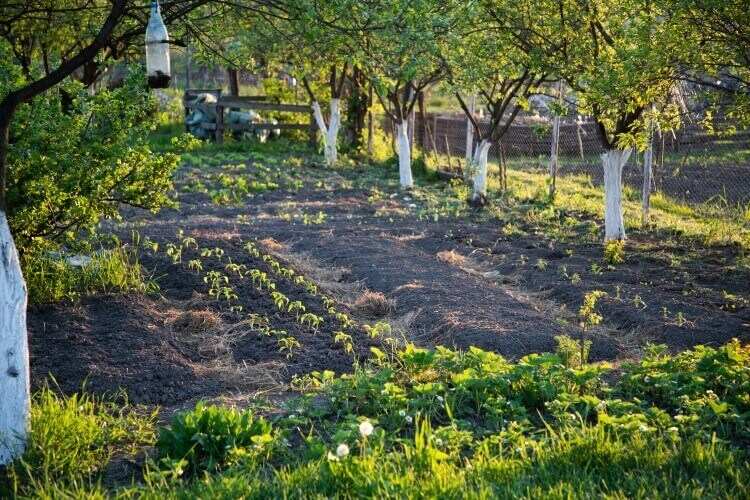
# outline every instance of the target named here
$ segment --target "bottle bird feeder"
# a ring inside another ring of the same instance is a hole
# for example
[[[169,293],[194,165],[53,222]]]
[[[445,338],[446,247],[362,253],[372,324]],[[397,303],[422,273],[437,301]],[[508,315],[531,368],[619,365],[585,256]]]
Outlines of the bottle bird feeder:
[[[169,39],[167,29],[162,18],[158,1],[151,1],[151,12],[145,35],[146,51],[146,68],[149,88],[167,88],[171,79],[169,43]]]

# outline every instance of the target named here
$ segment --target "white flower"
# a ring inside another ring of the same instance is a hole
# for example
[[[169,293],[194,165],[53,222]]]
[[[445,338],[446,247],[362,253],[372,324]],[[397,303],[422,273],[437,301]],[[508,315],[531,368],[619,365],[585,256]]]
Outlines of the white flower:
[[[444,398],[442,396],[438,395],[437,398],[438,402],[442,403],[444,402]]]
[[[444,444],[443,443],[442,439],[438,438],[436,438],[435,441],[436,446],[440,447]]]
[[[350,450],[347,444],[343,443],[342,443],[337,446],[336,450],[336,454],[337,458],[343,458],[347,456],[349,454]]]
[[[399,412],[399,416],[404,417],[406,416],[406,411],[404,410],[400,410]]]
[[[359,424],[359,432],[361,436],[366,437],[370,436],[374,430],[372,424],[368,421],[364,421]]]
[[[408,415],[405,417],[405,421],[409,424],[411,424],[413,420],[411,416]]]
[[[674,427],[669,427],[667,430],[672,433],[677,433],[679,431],[678,428],[673,426]]]

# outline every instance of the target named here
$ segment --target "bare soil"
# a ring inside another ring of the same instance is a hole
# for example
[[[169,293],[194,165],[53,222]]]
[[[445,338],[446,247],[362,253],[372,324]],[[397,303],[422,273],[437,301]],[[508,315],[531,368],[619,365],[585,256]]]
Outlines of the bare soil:
[[[372,201],[369,190],[355,188],[318,167],[308,166],[309,178],[330,178],[326,186],[309,181],[299,190],[280,189],[252,196],[239,206],[215,205],[207,194],[181,192],[179,210],[165,210],[156,215],[136,210],[126,212],[126,223],[114,228],[126,241],[134,228],[163,247],[182,230],[202,247],[224,249],[223,262],[204,259],[205,270],[222,270],[227,260],[268,271],[268,264],[247,254],[243,242],[265,240],[258,245],[314,280],[361,324],[353,331],[356,357],[362,359],[382,340],[372,340],[360,326],[377,320],[352,307],[364,291],[381,292],[388,301],[385,319],[394,325],[394,335],[423,346],[481,347],[514,359],[530,353],[553,350],[557,334],[580,335],[575,316],[585,292],[600,288],[609,294],[600,304],[605,324],[589,334],[593,340],[592,359],[616,361],[636,357],[648,342],[666,343],[673,351],[699,344],[721,344],[734,337],[750,342],[749,276],[731,267],[737,248],[704,248],[673,244],[653,233],[631,234],[624,263],[609,269],[602,263],[601,246],[576,240],[556,241],[527,227],[522,235],[506,236],[507,221],[474,216],[419,221],[412,198],[407,193]],[[279,312],[273,302],[246,280],[234,282],[243,312],[233,312],[207,295],[208,285],[184,264],[198,255],[198,250],[188,249],[178,264],[161,252],[144,251],[140,261],[160,285],[160,295],[127,294],[86,297],[78,304],[35,305],[28,311],[33,379],[38,387],[50,375],[65,393],[82,389],[112,395],[122,388],[132,401],[176,409],[200,399],[231,399],[285,387],[294,377],[315,370],[351,371],[354,358],[331,339],[337,327],[329,322],[316,331]],[[273,324],[298,339],[302,347],[289,358],[279,350],[276,338],[262,335],[244,321],[251,312],[267,315]],[[312,313],[325,314],[320,298],[300,290],[291,281],[275,277],[281,290],[292,300],[301,300]],[[325,213],[325,220],[310,222],[300,214]]]

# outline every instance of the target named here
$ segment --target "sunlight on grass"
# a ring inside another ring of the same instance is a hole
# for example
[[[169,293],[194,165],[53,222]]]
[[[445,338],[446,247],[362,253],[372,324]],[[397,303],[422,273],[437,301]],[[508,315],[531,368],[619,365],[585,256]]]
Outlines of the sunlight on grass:
[[[654,193],[651,198],[651,221],[653,228],[669,231],[695,239],[707,245],[721,245],[736,244],[745,249],[750,249],[750,220],[747,216],[749,207],[722,205],[718,202],[699,204],[692,206],[680,202],[660,193]],[[555,206],[569,210],[579,211],[603,219],[604,203],[603,187],[593,184],[588,176],[579,174],[566,174],[558,178]],[[546,172],[508,169],[508,188],[512,196],[518,200],[544,198],[548,188]],[[628,229],[642,229],[640,193],[625,186],[623,200],[625,224]],[[497,165],[491,165],[489,190],[496,192],[500,191]]]

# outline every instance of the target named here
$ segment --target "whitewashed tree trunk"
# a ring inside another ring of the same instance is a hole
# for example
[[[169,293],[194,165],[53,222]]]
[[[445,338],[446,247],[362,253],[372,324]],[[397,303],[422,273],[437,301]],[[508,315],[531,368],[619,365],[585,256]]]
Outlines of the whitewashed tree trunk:
[[[408,132],[408,123],[405,121],[396,124],[398,150],[399,168],[400,186],[403,188],[413,188],[413,180],[411,168],[411,155]]]
[[[482,139],[477,146],[472,162],[474,171],[473,189],[472,200],[477,201],[485,197],[487,192],[487,168],[488,154],[491,144],[490,140]]]
[[[332,166],[336,164],[337,160],[337,145],[338,133],[340,126],[340,99],[336,98],[332,98],[330,102],[330,117],[328,125],[325,121],[319,103],[314,100],[311,106],[316,123],[321,132],[324,149],[324,154],[327,165]]]
[[[0,465],[6,464],[22,454],[26,440],[30,402],[29,373],[29,359],[26,328],[26,315],[27,293],[17,253],[5,214],[0,210]]]
[[[623,216],[622,205],[622,171],[625,164],[631,155],[632,149],[625,150],[609,150],[601,155],[604,173],[605,209],[605,241],[621,239],[626,238]]]

